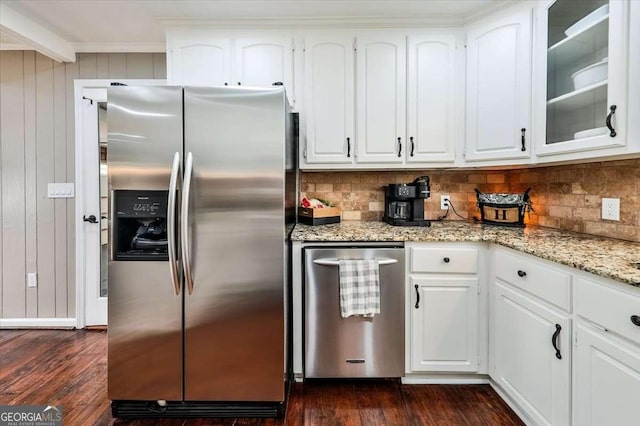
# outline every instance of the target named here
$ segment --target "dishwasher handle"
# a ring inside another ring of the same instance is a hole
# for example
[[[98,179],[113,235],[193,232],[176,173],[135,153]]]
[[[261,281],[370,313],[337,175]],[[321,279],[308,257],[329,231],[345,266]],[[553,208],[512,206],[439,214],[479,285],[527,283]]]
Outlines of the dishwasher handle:
[[[338,266],[341,259],[333,258],[326,258],[324,259],[317,259],[312,262],[315,264],[327,266]],[[397,259],[385,258],[379,258],[377,259],[370,259],[377,261],[379,265],[388,265],[397,263],[398,261]],[[350,259],[343,259],[346,260],[352,260]],[[368,260],[367,258],[362,260]]]

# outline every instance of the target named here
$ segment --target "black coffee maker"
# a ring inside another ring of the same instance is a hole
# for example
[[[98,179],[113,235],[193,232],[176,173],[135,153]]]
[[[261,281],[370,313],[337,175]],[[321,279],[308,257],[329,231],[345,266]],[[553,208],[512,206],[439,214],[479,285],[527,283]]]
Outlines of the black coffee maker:
[[[385,187],[385,212],[383,218],[385,222],[395,226],[430,226],[431,222],[424,219],[424,199],[430,198],[430,180],[428,176],[422,176],[417,178],[411,184],[391,184]]]

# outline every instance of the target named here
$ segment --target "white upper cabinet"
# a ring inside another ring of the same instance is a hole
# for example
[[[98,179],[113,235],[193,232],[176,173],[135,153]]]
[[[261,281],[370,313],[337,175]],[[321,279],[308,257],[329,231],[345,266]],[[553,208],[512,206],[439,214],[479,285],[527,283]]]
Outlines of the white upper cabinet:
[[[402,36],[381,36],[377,37],[358,37],[356,59],[357,127],[357,144],[356,159],[358,163],[375,163],[386,164],[403,163],[407,145],[406,140],[406,38]]]
[[[168,84],[179,85],[212,86],[237,85],[264,87],[270,87],[277,82],[283,82],[291,103],[295,103],[293,79],[293,52],[294,46],[293,37],[273,37],[268,35],[251,38],[242,38],[224,37],[220,31],[208,30],[181,30],[167,32],[167,46]]]
[[[259,38],[242,38],[234,40],[234,79],[233,84],[239,84],[249,86],[268,87],[277,82],[283,83],[286,88],[293,88],[293,38],[289,37],[263,37]]]
[[[354,71],[355,64],[354,53],[354,37],[317,36],[306,38],[304,44],[304,61],[305,65],[304,78],[304,113],[306,121],[306,148],[305,163],[352,164],[355,156],[355,112]]]
[[[546,131],[535,151],[542,161],[557,160],[554,155],[575,152],[568,159],[584,158],[599,155],[598,151],[607,148],[624,147],[627,141],[628,91],[627,81],[629,49],[629,1],[594,0],[577,2],[569,0],[557,0],[540,7],[538,27],[540,39],[536,57],[536,68],[540,77],[536,82],[536,93],[546,93],[546,97],[539,96],[536,107],[540,115],[536,125]]]
[[[466,141],[465,160],[469,161],[526,159],[530,157],[530,136],[532,29],[532,9],[519,10],[483,21],[480,25],[469,27],[467,35],[467,63],[466,72],[467,88],[466,111]],[[503,160],[500,164],[509,164]]]
[[[407,119],[407,136],[406,163],[454,162],[455,158],[455,115],[456,107],[455,90],[457,69],[456,68],[456,40],[454,35],[431,35],[427,36],[411,36],[408,40]]]
[[[168,44],[168,84],[211,86],[221,86],[231,82],[231,40],[227,38],[201,37],[190,35],[177,34]]]

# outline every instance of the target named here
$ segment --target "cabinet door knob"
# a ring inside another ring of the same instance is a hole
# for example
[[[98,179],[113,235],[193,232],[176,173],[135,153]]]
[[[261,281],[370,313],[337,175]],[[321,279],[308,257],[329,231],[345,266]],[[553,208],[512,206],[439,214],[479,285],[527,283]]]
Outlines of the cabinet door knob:
[[[606,125],[610,131],[610,137],[615,137],[617,134],[615,130],[612,125],[611,120],[616,111],[617,107],[616,105],[611,105],[610,108],[610,113],[607,115],[606,120]]]
[[[558,347],[558,339],[562,328],[559,324],[555,324],[556,331],[554,333],[551,340],[552,340],[552,345],[556,352],[555,355],[557,359],[561,360],[562,356],[559,348]]]
[[[240,86],[241,86],[241,82],[237,82],[237,85]]]
[[[350,144],[350,137],[348,137],[346,138],[347,144],[347,158],[350,158],[351,145]]]
[[[402,148],[401,137],[399,137],[397,138],[398,144],[398,150],[397,157],[401,157]]]
[[[519,270],[518,269],[517,274],[520,277],[525,277],[527,275],[525,271]]]
[[[632,315],[630,318],[631,322],[635,325],[640,327],[640,316],[638,315]]]
[[[416,285],[414,285],[416,294],[416,298],[415,309],[419,309],[420,296],[419,291],[419,287],[416,283]]]
[[[448,263],[450,262],[450,258],[448,257],[444,257],[443,259],[444,263]]]
[[[410,137],[411,148],[410,155],[412,158],[414,155],[414,147],[415,149],[414,138],[412,137]]]
[[[526,151],[526,147],[525,143],[526,139],[525,135],[526,131],[526,128],[522,128],[521,131],[521,151]]]
[[[225,81],[224,86],[228,86],[228,83],[226,82]]]

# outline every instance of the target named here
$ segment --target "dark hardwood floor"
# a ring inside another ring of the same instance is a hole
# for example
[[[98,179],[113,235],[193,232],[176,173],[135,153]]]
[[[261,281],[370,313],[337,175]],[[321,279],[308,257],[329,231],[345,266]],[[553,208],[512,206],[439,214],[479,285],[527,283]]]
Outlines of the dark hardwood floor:
[[[12,404],[63,405],[64,425],[307,425],[438,425],[523,425],[521,421],[488,385],[445,386],[441,385],[403,385],[396,381],[309,381],[292,385],[285,419],[187,419],[122,421],[112,419],[106,391],[106,332],[102,331],[4,330],[0,332],[0,405]]]

